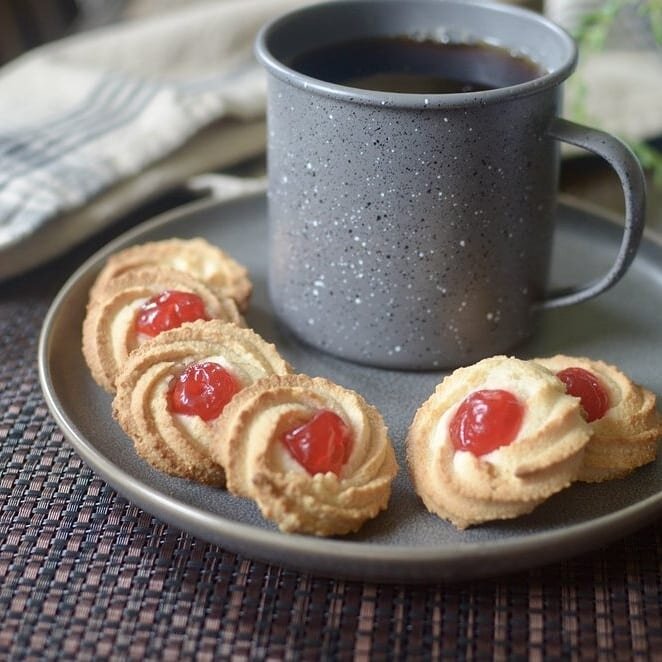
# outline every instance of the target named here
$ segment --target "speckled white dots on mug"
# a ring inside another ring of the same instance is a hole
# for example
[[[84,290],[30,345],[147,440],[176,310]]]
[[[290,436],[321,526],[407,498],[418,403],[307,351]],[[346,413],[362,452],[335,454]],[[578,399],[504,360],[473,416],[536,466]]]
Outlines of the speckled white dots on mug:
[[[602,292],[621,277],[635,254],[643,225],[644,190],[641,170],[628,149],[611,136],[558,119],[562,83],[574,67],[576,52],[572,38],[537,14],[511,7],[439,0],[352,0],[311,6],[286,15],[267,26],[258,37],[257,52],[268,71],[269,250],[269,290],[276,314],[295,334],[309,344],[346,359],[379,366],[412,369],[451,367],[509,350],[531,334],[540,308],[578,302]],[[545,72],[525,83],[480,92],[426,95],[367,91],[310,78],[287,66],[294,56],[312,48],[367,36],[419,34],[432,25],[528,54]],[[554,229],[559,139],[584,146],[605,156],[621,176],[628,206],[623,245],[612,269],[594,284],[548,297],[546,292]]]

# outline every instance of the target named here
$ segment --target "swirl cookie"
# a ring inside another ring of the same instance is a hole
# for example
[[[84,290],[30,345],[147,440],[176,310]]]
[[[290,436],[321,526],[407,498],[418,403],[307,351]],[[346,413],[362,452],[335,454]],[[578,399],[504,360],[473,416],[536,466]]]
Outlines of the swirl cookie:
[[[443,380],[432,395],[417,411],[407,437],[407,459],[415,489],[429,510],[462,529],[485,521],[511,518],[530,512],[546,498],[569,485],[578,476],[589,435],[588,425],[582,417],[579,400],[566,394],[562,383],[547,370],[536,364],[500,356],[496,356],[457,370]]]
[[[222,430],[220,415],[225,405],[246,387],[265,376],[289,374],[290,368],[273,346],[251,330],[215,320],[187,323],[179,328],[162,333],[133,352],[116,379],[117,392],[113,404],[113,415],[133,442],[137,453],[156,468],[170,474],[220,486],[224,484],[224,470],[211,458],[211,449]]]
[[[585,417],[592,431],[592,436],[587,446],[579,479],[588,482],[596,482],[625,476],[637,468],[655,460],[657,452],[657,443],[662,435],[662,417],[656,407],[656,397],[652,392],[633,382],[615,366],[583,357],[556,356],[534,360],[555,373],[565,385],[568,393],[580,398]]]
[[[90,294],[91,298],[99,298],[112,280],[122,274],[147,267],[159,267],[173,269],[186,273],[201,281],[220,298],[233,298],[241,312],[245,312],[252,290],[252,284],[249,279],[247,270],[221,249],[200,238],[188,239],[171,239],[152,242],[130,247],[110,256],[95,283]]]
[[[161,332],[179,326],[184,322],[199,319],[218,319],[243,325],[243,321],[233,300],[228,298],[220,299],[200,281],[180,271],[158,268],[133,270],[116,277],[105,287],[100,297],[92,297],[89,302],[82,332],[84,357],[95,381],[107,391],[114,392],[114,382],[118,372],[130,353],[147,340]]]
[[[238,394],[225,409],[219,422],[219,434],[214,443],[213,456],[226,469],[228,489],[235,494],[254,499],[265,517],[276,522],[281,530],[325,536],[354,532],[367,520],[386,508],[397,467],[394,452],[381,415],[358,394],[322,378],[311,378],[301,374],[261,380]]]

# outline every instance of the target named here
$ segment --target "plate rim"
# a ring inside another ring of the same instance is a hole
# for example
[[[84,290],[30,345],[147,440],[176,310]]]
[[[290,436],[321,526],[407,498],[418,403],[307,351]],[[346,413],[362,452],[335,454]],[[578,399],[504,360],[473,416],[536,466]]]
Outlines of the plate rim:
[[[250,558],[261,558],[268,562],[275,562],[264,555],[246,552],[246,544],[257,544],[263,550],[273,550],[279,553],[295,551],[297,559],[293,564],[279,558],[277,564],[301,571],[315,571],[322,575],[355,579],[373,579],[379,577],[379,581],[430,580],[426,573],[432,571],[438,577],[462,579],[493,576],[501,571],[453,572],[475,562],[515,557],[516,562],[508,564],[507,572],[534,567],[580,553],[625,536],[652,520],[662,509],[662,490],[633,504],[587,521],[536,533],[520,533],[511,537],[495,540],[412,546],[289,534],[236,521],[183,502],[130,475],[108,459],[82,434],[61,403],[51,377],[50,365],[52,333],[63,305],[81,279],[113,252],[160,227],[212,208],[265,199],[265,193],[259,190],[219,201],[213,198],[197,200],[160,214],[121,234],[85,260],[66,281],[51,303],[43,322],[38,342],[38,372],[40,385],[49,411],[78,455],[116,491],[156,517],[203,539]],[[559,196],[559,207],[565,206],[612,225],[619,224],[617,219],[578,204],[571,196]],[[647,228],[641,243],[651,242],[658,249],[662,249],[662,236]],[[360,568],[341,568],[333,572],[322,569],[342,560],[359,562]],[[378,565],[393,564],[385,576]],[[417,570],[412,577],[408,571],[413,564]],[[537,552],[533,561],[524,560],[533,553]],[[366,564],[376,564],[372,573]],[[573,546],[570,555],[566,550],[571,542]]]

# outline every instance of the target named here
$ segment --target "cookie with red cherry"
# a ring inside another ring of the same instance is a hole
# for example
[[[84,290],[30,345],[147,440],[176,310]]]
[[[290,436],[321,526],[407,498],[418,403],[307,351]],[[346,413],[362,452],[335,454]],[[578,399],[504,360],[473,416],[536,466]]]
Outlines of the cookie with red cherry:
[[[655,460],[659,441],[662,436],[662,418],[656,406],[656,395],[649,390],[634,382],[617,367],[606,362],[585,357],[574,357],[561,354],[546,358],[536,358],[536,362],[553,372],[564,384],[568,393],[580,399],[584,417],[589,424],[592,436],[586,448],[583,465],[578,479],[587,482],[597,482],[626,476],[637,468]]]
[[[417,411],[409,430],[406,442],[407,459],[414,488],[430,512],[448,520],[461,529],[487,521],[512,518],[530,512],[547,498],[571,484],[579,474],[590,433],[577,398],[568,395],[562,382],[549,371],[538,364],[504,356],[495,356],[456,370],[442,381],[431,396]]]
[[[212,455],[226,470],[228,489],[234,494],[255,500],[265,518],[275,522],[282,531],[305,533],[320,536],[340,535],[355,531],[387,506],[397,468],[394,450],[382,417],[361,395],[323,378],[313,378],[300,374],[270,377],[260,380],[237,394],[225,409],[219,421],[218,434],[214,440]]]
[[[113,403],[113,416],[133,442],[137,453],[158,470],[211,485],[224,486],[225,473],[221,465],[214,461],[211,451],[222,428],[220,417],[226,405],[244,389],[266,376],[289,374],[291,368],[273,346],[252,330],[216,320],[199,320],[160,334],[144,344],[131,354],[119,372],[116,382],[117,391]]]
[[[241,312],[245,312],[253,289],[247,269],[226,252],[201,237],[189,239],[174,238],[150,242],[129,247],[110,256],[95,282],[90,294],[90,298],[99,298],[115,278],[132,271],[155,267],[171,269],[183,272],[203,283],[219,298],[232,298]]]
[[[185,322],[213,319],[244,325],[244,321],[233,299],[219,297],[202,282],[184,272],[157,267],[127,271],[115,278],[89,300],[82,330],[82,351],[87,364],[95,381],[110,393],[114,393],[116,376],[132,351],[151,338],[163,332],[178,327]]]

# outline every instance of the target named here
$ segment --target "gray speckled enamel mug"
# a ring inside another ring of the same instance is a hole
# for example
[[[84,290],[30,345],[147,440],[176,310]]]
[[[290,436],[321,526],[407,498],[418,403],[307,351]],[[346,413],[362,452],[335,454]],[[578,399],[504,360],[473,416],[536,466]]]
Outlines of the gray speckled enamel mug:
[[[531,334],[538,310],[581,302],[603,292],[622,276],[634,257],[644,227],[645,189],[641,167],[626,146],[612,136],[558,118],[562,83],[572,73],[576,58],[575,43],[566,33],[537,14],[511,6],[452,0],[341,0],[307,7],[278,18],[262,30],[255,48],[268,73],[268,148],[270,243],[269,288],[276,314],[299,338],[320,349],[356,362],[392,368],[425,369],[457,366],[509,350]],[[361,90],[306,76],[288,66],[293,58],[312,49],[357,38],[411,34],[494,43],[527,56],[539,65],[544,73],[528,82],[481,92],[428,95]],[[562,292],[547,293],[558,179],[559,140],[583,147],[605,158],[618,173],[625,193],[626,217],[621,249],[611,270],[593,283]]]

